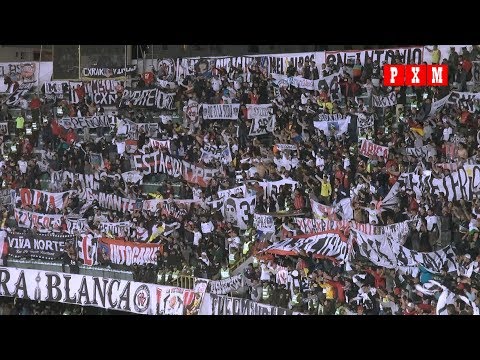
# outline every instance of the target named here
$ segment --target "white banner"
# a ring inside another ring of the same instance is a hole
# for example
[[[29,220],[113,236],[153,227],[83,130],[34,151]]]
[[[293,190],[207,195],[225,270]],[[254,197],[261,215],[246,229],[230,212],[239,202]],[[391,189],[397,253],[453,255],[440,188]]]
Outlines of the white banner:
[[[171,153],[170,140],[161,140],[150,138],[149,141],[150,146],[154,149],[156,150],[159,149],[165,149],[170,153]]]
[[[247,119],[252,119],[267,118],[273,115],[273,109],[272,104],[246,104],[247,112]]]
[[[266,233],[271,233],[275,232],[274,218],[270,215],[260,214],[256,214],[255,212],[254,216],[254,220],[253,224],[256,229]]]
[[[223,209],[223,215],[226,221],[230,223],[234,226],[238,227],[243,230],[247,229],[249,221],[249,216],[254,213],[256,201],[256,196],[250,196],[243,198],[236,198],[230,197],[225,199]]]
[[[274,131],[275,127],[275,123],[276,119],[275,115],[273,115],[267,118],[258,118],[252,119],[252,122],[249,133],[249,136],[254,136],[265,135]]]
[[[68,90],[69,82],[67,81],[48,81],[44,83],[45,87],[45,97],[48,99],[62,99],[65,97],[64,94],[64,88]]]
[[[314,127],[319,130],[323,131],[326,136],[339,135],[341,135],[347,132],[350,121],[350,116],[348,120],[328,121],[314,121]]]
[[[31,269],[10,268],[0,268],[0,296],[14,297],[37,301],[58,302],[97,307],[112,310],[126,311],[138,314],[154,314],[156,303],[153,290],[156,285],[123,280],[64,273]]]
[[[46,232],[51,231],[51,228],[55,229],[59,229],[61,226],[63,215],[54,215],[37,213],[15,208],[14,213],[15,219],[19,227],[32,229],[36,227],[39,232]]]
[[[421,157],[427,159],[431,156],[435,156],[437,153],[436,148],[431,145],[428,144],[423,146],[419,148],[404,148],[400,149],[400,151],[403,155],[407,155],[417,157]]]
[[[203,113],[203,119],[220,119],[237,120],[239,114],[240,104],[203,104],[202,108],[203,110],[202,115]]]
[[[296,151],[297,149],[297,145],[291,144],[275,144],[275,147],[280,151],[285,151],[287,150],[292,151]]]
[[[99,230],[103,233],[108,233],[114,236],[124,235],[128,234],[128,231],[132,224],[130,221],[124,221],[122,222],[114,222],[116,223],[108,222],[101,222],[98,226]]]
[[[238,289],[243,286],[243,277],[242,273],[237,275],[226,279],[214,281],[210,281],[209,283],[207,292],[214,294],[227,294],[233,291]]]
[[[202,153],[200,158],[204,163],[208,164],[214,160],[219,160],[223,164],[227,164],[232,161],[232,157],[230,148],[229,144],[225,145],[218,146],[209,144],[204,144],[201,150]]]
[[[393,106],[397,104],[396,94],[393,92],[389,92],[386,96],[382,96],[372,95],[372,106],[374,107],[378,107],[383,108]]]

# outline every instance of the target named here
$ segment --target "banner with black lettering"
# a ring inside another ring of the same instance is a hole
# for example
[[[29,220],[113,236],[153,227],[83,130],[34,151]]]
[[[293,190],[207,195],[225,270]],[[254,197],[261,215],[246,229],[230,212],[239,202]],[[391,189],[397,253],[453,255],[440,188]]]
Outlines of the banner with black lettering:
[[[124,235],[128,233],[128,231],[132,224],[130,221],[125,221],[121,222],[102,222],[98,225],[98,229],[103,233],[108,233],[116,237],[117,236],[126,236]]]
[[[28,234],[9,232],[8,231],[7,236],[9,252],[8,255],[14,258],[19,258],[51,260],[57,260],[61,259],[64,251],[65,243],[74,241],[74,237],[69,235],[67,236],[63,235],[47,234]]]
[[[66,220],[67,230],[66,230],[68,234],[84,233],[85,232],[90,231],[90,229],[88,225],[87,219],[83,218],[80,218],[68,217],[64,220]]]
[[[54,230],[59,230],[61,226],[63,215],[54,215],[37,213],[16,208],[14,210],[14,216],[17,223],[19,227],[32,229],[36,227],[39,232],[48,232]]]
[[[232,195],[236,195],[240,194],[243,197],[247,195],[246,185],[242,185],[233,188],[224,190],[220,190],[217,192],[219,200],[220,199],[225,199],[232,196]]]
[[[329,231],[338,230],[346,234],[349,234],[350,229],[354,229],[366,235],[389,235],[396,239],[400,244],[404,244],[408,235],[412,229],[417,227],[421,219],[408,220],[398,223],[381,226],[377,226],[367,223],[358,223],[354,221],[344,220],[315,219],[294,217],[295,222],[305,234],[312,234]]]
[[[229,144],[219,146],[215,145],[208,144],[204,144],[201,150],[202,153],[200,158],[204,163],[208,164],[215,160],[219,160],[223,164],[227,164],[232,161],[232,157]]]
[[[261,231],[265,233],[270,233],[275,232],[275,226],[273,216],[264,214],[259,214],[255,213],[254,216],[254,220],[253,224],[256,229]]]
[[[374,131],[375,118],[375,114],[370,114],[358,113],[356,114],[357,118],[357,131],[358,137],[364,137],[368,133],[373,133]]]
[[[353,66],[358,58],[363,66],[365,65],[368,58],[372,59],[372,63],[377,60],[380,66],[385,61],[389,64],[391,64],[392,60],[395,57],[397,50],[400,57],[400,63],[405,65],[408,64],[421,64],[423,57],[423,46],[416,46],[414,47],[408,47],[384,49],[366,50],[329,51],[325,51],[325,62],[330,64],[330,61],[337,65],[343,64]]]
[[[48,81],[44,84],[45,86],[44,91],[46,99],[62,99],[65,97],[64,90],[68,90],[69,85],[69,81]]]
[[[143,207],[142,200],[133,199],[127,198],[122,197],[112,193],[106,193],[98,191],[92,191],[93,199],[98,200],[98,206],[102,208],[107,209],[118,211],[123,213],[128,212],[132,212],[137,209],[141,209]]]
[[[98,240],[98,258],[100,263],[108,260],[113,264],[129,266],[133,265],[133,263],[140,265],[144,265],[149,263],[156,264],[156,252],[158,251],[163,252],[163,246],[160,244],[142,243],[106,238],[102,238]]]
[[[156,137],[158,133],[159,127],[159,123],[136,123],[128,119],[120,119],[117,131],[117,135],[126,135],[127,138],[137,140],[141,130],[145,133],[146,137]]]
[[[0,204],[3,205],[11,205],[12,203],[12,190],[10,189],[1,189],[0,192]]]
[[[248,104],[246,105],[247,111],[247,119],[267,118],[273,115],[273,109],[272,104]]]
[[[318,60],[317,55],[320,56],[324,53],[319,51],[318,53],[312,52],[306,52],[302,53],[296,53],[278,54],[268,55],[269,61],[269,69],[268,73],[271,74],[287,75],[287,69],[290,62],[297,70],[297,66],[305,64],[305,60],[309,59],[308,60],[309,62],[314,61]],[[320,66],[323,62],[319,62],[317,61],[317,65]],[[320,61],[324,59],[322,58]]]
[[[249,133],[249,136],[254,136],[265,135],[273,132],[275,128],[275,123],[276,119],[275,115],[271,115],[270,117],[266,118],[256,118],[252,119],[252,122]]]
[[[223,209],[223,215],[226,221],[230,223],[234,226],[238,227],[243,230],[247,229],[251,215],[254,213],[256,202],[256,196],[250,196],[243,198],[236,198],[230,197],[225,199]]]
[[[0,122],[0,133],[4,135],[9,135],[8,122]]]
[[[310,90],[314,90],[318,89],[318,80],[306,79],[300,76],[295,76],[289,77],[285,75],[272,74],[274,81],[272,82],[278,86],[292,86],[298,88]]]
[[[188,182],[198,184],[199,186],[206,187],[210,179],[214,178],[219,171],[218,169],[212,169],[188,163],[187,161],[178,159],[172,156],[159,151],[148,154],[138,155],[133,155],[133,164],[136,170],[140,171],[143,175],[147,175],[159,173],[163,173],[176,178],[181,177]]]
[[[232,277],[226,279],[214,281],[213,280],[209,282],[207,292],[214,294],[227,294],[233,291],[238,289],[243,286],[243,274],[239,274]]]
[[[393,106],[397,104],[397,100],[395,92],[391,92],[384,96],[382,95],[372,95],[372,106],[374,107],[378,107],[383,108]]]
[[[360,146],[359,153],[361,155],[370,158],[379,157],[383,157],[383,159],[388,159],[389,149],[388,147],[381,146],[376,144],[371,141],[364,138],[362,141],[361,148]]]
[[[76,104],[79,103],[80,99],[78,95],[78,90],[84,87],[84,83],[81,81],[69,81],[70,97],[70,101],[72,104]]]
[[[124,311],[139,314],[155,314],[156,303],[154,294],[156,285],[152,284],[146,284],[137,282],[99,277],[33,269],[22,269],[3,266],[0,270],[0,296],[14,297],[38,301],[57,302],[97,307],[112,310]]]
[[[58,170],[60,171],[51,171],[51,182],[58,184],[63,184],[67,181],[72,185],[77,180],[80,184],[81,191],[76,190],[78,193],[80,199],[84,200],[88,200],[92,198],[93,194],[93,190],[98,190],[100,186],[100,177],[104,174],[106,175],[106,173],[102,173],[97,172],[93,174],[71,173],[73,172]]]
[[[290,186],[291,188],[291,192],[293,193],[297,187],[298,186],[298,182],[293,180],[287,179],[281,179],[283,180],[271,181],[263,181],[259,182],[255,181],[258,185],[262,187],[264,191],[264,198],[269,197],[273,195],[276,197],[281,191],[283,186]]]
[[[143,174],[137,171],[129,171],[121,174],[122,179],[127,183],[139,184],[143,184]]]
[[[480,84],[480,61],[472,61],[472,65],[473,65],[471,70],[472,74],[472,81],[474,82],[474,86],[479,86]]]
[[[85,82],[84,83],[86,94],[90,95],[93,102],[98,106],[112,106],[116,104],[115,102],[117,94],[116,88],[119,83],[117,80],[104,79],[106,80],[93,80]]]
[[[320,131],[323,131],[326,136],[341,135],[347,132],[350,121],[349,115],[347,120],[329,121],[314,121],[314,127]]]
[[[203,119],[207,120],[208,119],[218,119],[237,120],[239,114],[240,104],[202,104],[202,111]]]
[[[186,214],[189,209],[192,203],[200,203],[200,200],[186,199],[151,199],[149,200],[143,200],[143,210],[154,212],[160,209],[166,209],[167,205],[171,207],[173,203],[177,209],[184,209]]]
[[[467,168],[460,168],[456,171],[438,178],[432,175],[431,171],[424,171],[422,176],[415,173],[404,173],[400,175],[397,182],[403,185],[408,190],[413,190],[418,196],[428,193],[432,193],[437,195],[443,192],[449,201],[455,201],[462,200],[471,201],[476,197],[480,195],[480,165],[472,165]],[[392,188],[389,193],[393,196]]]
[[[276,149],[278,149],[278,151],[296,151],[297,149],[297,145],[291,144],[275,144]]]
[[[432,156],[436,156],[437,153],[436,148],[431,145],[427,144],[419,148],[401,148],[400,151],[401,154],[410,156],[419,157],[427,159]]]
[[[117,78],[134,75],[137,69],[137,65],[130,65],[126,67],[114,67],[106,68],[92,67],[82,68],[82,77],[87,78],[103,79],[106,78]]]
[[[175,103],[174,101],[175,93],[167,93],[158,88],[139,89],[135,88],[125,88],[118,107],[125,108],[145,108],[155,110],[175,110]]]
[[[337,231],[330,231],[303,238],[298,237],[286,239],[275,243],[266,248],[263,252],[280,255],[297,255],[302,252],[307,253],[311,252],[314,258],[329,258],[342,264],[347,258],[348,250],[348,244],[343,234]]]
[[[199,315],[299,315],[300,313],[286,309],[265,304],[255,302],[251,300],[220,295],[212,294],[205,294],[204,302]]]
[[[12,190],[13,198],[15,206],[20,207],[30,206],[34,208],[38,206],[46,210],[50,207],[55,210],[56,209],[64,209],[69,200],[70,196],[76,192],[74,191],[69,191],[58,193],[50,193],[45,191],[25,188],[16,188],[18,189]]]
[[[100,115],[102,116],[80,117],[66,117],[58,120],[58,124],[66,129],[78,129],[91,128],[106,127],[110,127],[112,123],[116,123],[117,119],[116,116],[106,115]]]
[[[452,91],[449,97],[447,103],[455,105],[458,107],[465,108],[469,113],[474,113],[476,109],[475,106],[475,100],[480,99],[480,93]]]

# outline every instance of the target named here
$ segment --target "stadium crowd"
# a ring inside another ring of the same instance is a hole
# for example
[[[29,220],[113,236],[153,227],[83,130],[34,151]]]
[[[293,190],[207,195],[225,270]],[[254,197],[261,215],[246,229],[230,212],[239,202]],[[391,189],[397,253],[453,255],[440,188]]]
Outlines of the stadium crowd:
[[[80,101],[72,103],[67,96],[51,99],[41,92],[23,97],[16,112],[2,104],[0,120],[14,123],[14,131],[0,136],[4,158],[0,163],[2,187],[12,189],[25,188],[58,192],[75,190],[62,209],[43,204],[32,207],[20,203],[15,206],[36,213],[65,215],[62,225],[48,229],[54,233],[68,233],[66,217],[75,214],[86,219],[89,226],[76,233],[77,239],[88,235],[93,242],[105,236],[129,242],[162,244],[162,251],[156,251],[156,263],[130,265],[134,281],[173,285],[181,275],[221,281],[230,278],[235,267],[250,259],[243,272],[244,284],[237,296],[308,314],[322,315],[347,314],[478,314],[479,230],[480,200],[449,200],[446,193],[432,191],[419,194],[401,175],[405,173],[426,174],[439,178],[449,176],[464,165],[479,163],[480,149],[476,136],[480,122],[480,103],[475,99],[473,107],[448,102],[432,113],[432,105],[455,91],[467,92],[472,81],[472,61],[480,60],[480,50],[476,47],[442,55],[436,46],[431,49],[431,62],[447,64],[449,68],[449,87],[383,87],[382,64],[371,59],[343,65],[333,61],[316,66],[315,61],[288,65],[286,77],[316,80],[335,76],[331,82],[314,90],[305,89],[280,82],[254,61],[245,68],[212,68],[171,82],[161,69],[149,68],[135,80],[135,89],[159,88],[174,93],[175,110],[150,111],[121,101],[125,83],[118,84],[116,108],[99,107],[81,87],[75,90]],[[341,221],[377,227],[418,220],[405,237],[402,246],[419,253],[432,253],[447,248],[453,249],[457,266],[434,272],[423,266],[412,272],[377,265],[365,255],[356,239],[354,226],[340,229],[352,242],[348,258],[344,261],[308,251],[284,254],[268,251],[269,246],[294,236],[301,237],[309,232],[300,226],[297,217]],[[151,154],[157,151],[200,166],[221,170],[203,186],[160,174],[144,175],[140,182],[122,178],[121,174],[135,170],[130,156]],[[80,197],[85,190],[81,181],[53,181],[52,173],[60,170],[82,174],[107,173],[99,179],[99,191],[137,200],[166,200],[171,207],[167,212],[160,202],[156,209],[137,208],[124,212],[104,209],[97,200],[89,201]],[[247,105],[272,104],[276,122],[271,130],[256,136],[248,136],[254,119],[249,119]],[[254,209],[245,215],[245,227],[239,226],[238,213],[228,211],[228,201],[222,202],[218,192],[245,185],[246,191],[228,195],[233,198],[255,197]],[[123,118],[138,123],[159,123],[157,139],[169,139],[169,148],[154,145],[147,130],[139,129],[135,148],[128,149],[128,135],[121,131]],[[238,121],[203,119],[201,107],[196,114],[190,113],[195,104],[240,104]],[[58,124],[62,117],[88,117],[115,114],[117,121],[112,127],[66,129]],[[349,125],[345,132],[338,124],[319,130],[314,124],[321,115],[335,116],[339,118],[372,119],[373,123],[365,128]],[[3,313],[53,313],[47,306],[10,304],[1,306]],[[74,274],[83,260],[74,244],[66,247],[62,262]],[[17,227],[13,207],[2,207],[3,226],[21,232],[39,232],[37,228],[27,229]],[[274,216],[274,234],[257,229],[254,222],[254,213]],[[387,156],[367,155],[361,151],[362,138],[389,150]],[[111,235],[99,227],[103,223],[129,222],[133,225]],[[206,159],[202,150],[205,146],[230,149],[219,157]],[[396,99],[393,106],[374,107],[374,97],[392,96]],[[276,182],[286,180],[277,192],[264,191],[261,182]],[[351,218],[337,208],[343,199],[351,199]],[[61,304],[56,313],[81,313],[80,308]],[[98,256],[98,265],[121,269],[107,257]],[[102,154],[100,166],[91,162],[91,154]],[[404,148],[429,149],[424,152],[406,154]],[[40,180],[46,173],[50,182],[46,188]],[[186,206],[175,201],[179,199],[195,200]],[[402,63],[400,56],[395,55],[390,63]],[[284,149],[276,144],[289,144],[292,148]],[[392,190],[397,201],[391,201]]]

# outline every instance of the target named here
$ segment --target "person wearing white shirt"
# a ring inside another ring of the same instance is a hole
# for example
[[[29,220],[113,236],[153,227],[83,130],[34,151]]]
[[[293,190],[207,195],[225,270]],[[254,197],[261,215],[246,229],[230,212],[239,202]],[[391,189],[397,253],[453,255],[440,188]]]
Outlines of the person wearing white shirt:
[[[22,159],[18,161],[18,165],[21,173],[24,174],[27,172],[27,161],[26,161]]]
[[[450,137],[453,133],[453,129],[451,128],[450,124],[446,124],[446,126],[444,130],[443,131],[443,140],[445,141],[449,141]]]

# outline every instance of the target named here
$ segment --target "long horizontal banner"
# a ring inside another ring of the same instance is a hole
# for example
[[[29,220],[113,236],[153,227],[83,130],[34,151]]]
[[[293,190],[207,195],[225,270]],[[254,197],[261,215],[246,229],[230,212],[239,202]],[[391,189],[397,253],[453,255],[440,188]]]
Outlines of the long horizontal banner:
[[[15,258],[28,258],[50,260],[59,260],[63,255],[65,243],[70,240],[73,244],[74,236],[66,236],[50,234],[46,235],[36,234],[30,234],[12,233],[8,232],[7,238],[9,247],[8,255]]]
[[[15,206],[30,206],[34,207],[39,206],[46,209],[50,207],[53,209],[64,209],[67,202],[68,202],[69,198],[75,191],[69,191],[58,193],[50,193],[45,191],[25,188],[20,188],[18,189],[12,190],[14,201]]]
[[[56,272],[30,269],[8,268],[1,267],[0,272],[0,296],[15,297],[32,300],[40,301],[57,302],[104,308],[104,309],[125,311],[140,314],[154,314],[156,306],[155,296],[153,292],[156,286],[131,281]]]

